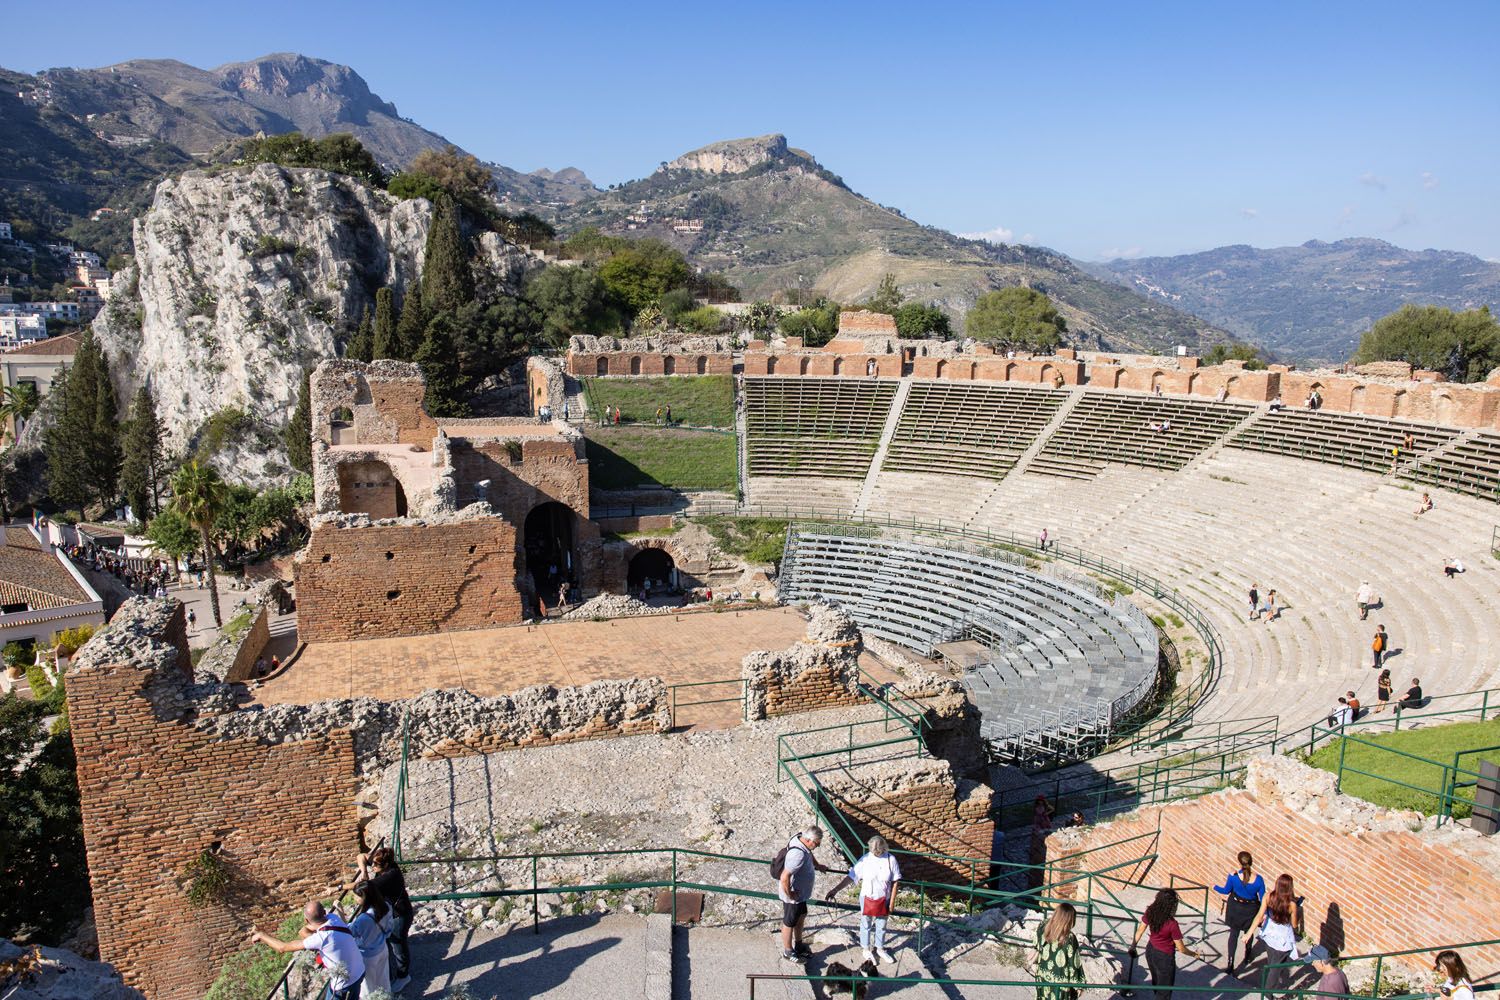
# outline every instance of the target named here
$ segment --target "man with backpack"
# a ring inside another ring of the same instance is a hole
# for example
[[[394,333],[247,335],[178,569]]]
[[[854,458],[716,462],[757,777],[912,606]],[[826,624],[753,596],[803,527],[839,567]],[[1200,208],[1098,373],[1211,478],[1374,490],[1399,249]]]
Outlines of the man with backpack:
[[[782,959],[789,961],[798,961],[810,956],[811,950],[802,941],[808,901],[813,895],[817,871],[826,872],[832,870],[816,860],[813,853],[821,843],[823,832],[818,826],[810,826],[798,834],[776,855],[771,864],[771,873],[778,883],[778,895],[782,904]]]
[[[313,900],[304,907],[305,924],[298,941],[282,941],[258,929],[253,930],[252,938],[280,953],[293,953],[304,950],[317,953],[317,964],[329,972],[329,990],[333,1000],[354,1000],[359,994],[365,971],[363,958],[353,933],[346,922],[336,914],[328,913],[319,901]]]

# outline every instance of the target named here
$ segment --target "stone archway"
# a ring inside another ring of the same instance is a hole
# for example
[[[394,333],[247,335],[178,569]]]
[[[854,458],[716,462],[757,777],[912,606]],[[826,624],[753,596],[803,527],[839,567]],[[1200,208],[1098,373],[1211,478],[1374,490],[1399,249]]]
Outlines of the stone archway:
[[[696,370],[696,374],[701,375],[706,374],[707,364],[707,360],[705,356],[698,356],[695,364]]]
[[[600,356],[596,362],[596,376],[607,376],[609,373],[609,359],[605,356]]]
[[[568,583],[570,591],[577,592],[580,568],[577,548],[579,516],[573,509],[558,501],[546,501],[535,506],[526,514],[517,546],[520,554],[518,576],[530,583],[531,592],[549,608],[558,603],[561,584]]]
[[[340,463],[337,468],[339,509],[340,513],[362,513],[374,518],[406,517],[407,513],[407,498],[390,465],[374,459]]]
[[[637,376],[641,374],[642,368],[642,358],[638,355],[633,355],[630,360],[629,371],[632,376]]]
[[[671,355],[663,355],[663,375],[674,375],[676,372],[676,358]]]
[[[627,565],[626,582],[629,594],[638,594],[645,590],[649,595],[669,592],[677,588],[677,574],[675,560],[665,548],[651,547],[642,549],[633,556]]]

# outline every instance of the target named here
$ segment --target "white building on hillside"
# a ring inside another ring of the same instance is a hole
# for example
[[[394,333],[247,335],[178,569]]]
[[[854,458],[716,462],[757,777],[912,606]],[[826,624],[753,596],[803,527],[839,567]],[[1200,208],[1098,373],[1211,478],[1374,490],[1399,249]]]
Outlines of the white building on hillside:
[[[105,621],[103,600],[64,552],[47,543],[32,525],[24,523],[0,524],[0,646],[13,641],[34,640],[38,646],[50,647],[58,632],[84,625],[102,625]]]
[[[19,314],[0,314],[0,351],[7,350],[46,339],[48,335],[46,320],[39,316]]]

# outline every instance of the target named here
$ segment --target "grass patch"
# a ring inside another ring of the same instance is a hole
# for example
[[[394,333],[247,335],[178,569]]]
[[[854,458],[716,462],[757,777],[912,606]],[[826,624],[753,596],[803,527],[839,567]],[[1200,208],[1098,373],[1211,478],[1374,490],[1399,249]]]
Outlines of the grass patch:
[[[732,377],[723,375],[610,378],[584,378],[587,396],[594,411],[591,415],[599,419],[605,406],[622,408],[622,421],[654,423],[656,408],[670,406],[674,422],[695,426],[727,428],[735,426]]]
[[[714,432],[644,427],[610,427],[589,428],[586,441],[591,487],[603,490],[632,489],[643,486],[660,486],[678,489],[734,491],[737,481],[735,438],[731,435]]]
[[[277,982],[290,957],[277,952],[261,944],[253,944],[231,955],[205,996],[205,1000],[265,1000]],[[305,922],[300,912],[285,917],[274,934],[283,941],[294,940]]]
[[[719,548],[726,553],[737,556],[754,563],[772,563],[780,560],[784,551],[788,524],[786,520],[757,518],[740,518],[720,515],[700,518],[696,521],[708,530]]]
[[[1340,787],[1343,792],[1392,809],[1414,809],[1429,815],[1439,812],[1444,764],[1451,764],[1455,752],[1500,745],[1500,719],[1483,722],[1445,724],[1418,729],[1349,739],[1344,752],[1344,772]],[[1313,752],[1307,763],[1329,771],[1338,771],[1341,744],[1347,741],[1339,739]],[[1455,817],[1464,818],[1472,813],[1473,788],[1458,788],[1453,810]],[[1477,772],[1479,760],[1500,761],[1500,749],[1464,757],[1459,766]],[[1418,756],[1426,760],[1415,760],[1392,751]]]

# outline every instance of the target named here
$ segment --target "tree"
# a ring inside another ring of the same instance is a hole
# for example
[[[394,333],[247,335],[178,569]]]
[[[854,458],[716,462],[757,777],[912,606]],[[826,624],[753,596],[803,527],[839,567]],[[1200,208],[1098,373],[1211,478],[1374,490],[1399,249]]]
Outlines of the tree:
[[[57,419],[45,437],[49,486],[53,499],[65,506],[83,508],[93,501],[105,507],[116,497],[121,459],[118,431],[118,410],[107,361],[89,328],[81,335],[72,366],[54,382],[53,394],[59,396],[56,407]]]
[[[1405,361],[1415,368],[1439,371],[1449,382],[1482,382],[1491,370],[1500,365],[1500,326],[1487,307],[1460,313],[1441,307],[1409,304],[1375,322],[1363,336],[1352,360],[1357,364],[1381,361]]]
[[[338,133],[314,140],[297,131],[273,136],[253,138],[245,141],[239,158],[246,163],[268,162],[288,167],[310,167],[349,175],[377,187],[386,186],[385,174],[375,159],[351,133]]]
[[[460,230],[457,205],[451,197],[442,197],[436,204],[425,247],[422,280],[422,304],[431,316],[454,312],[474,298],[474,283],[470,266],[468,245]]]
[[[905,296],[900,291],[893,273],[887,272],[883,276],[875,294],[866,302],[862,303],[863,307],[872,311],[894,315],[905,300]]]
[[[815,304],[784,315],[778,320],[778,326],[785,336],[802,337],[804,346],[817,347],[825,345],[836,336],[840,304],[820,297]]]
[[[376,292],[372,352],[373,359],[400,359],[400,343],[397,332],[393,290],[388,287],[382,287]]]
[[[0,403],[0,419],[8,418],[13,421],[15,437],[19,436],[26,422],[30,420],[40,406],[40,397],[35,383],[22,382],[12,386],[5,387],[3,395],[3,403]]]
[[[461,417],[467,414],[465,381],[462,374],[454,320],[451,316],[439,315],[430,321],[422,344],[412,359],[421,367],[426,385],[425,406],[428,413],[436,417]]]
[[[428,314],[423,301],[421,283],[413,281],[405,294],[397,327],[395,342],[391,345],[392,357],[402,360],[410,360],[418,347],[422,344],[428,320]]]
[[[290,466],[300,472],[310,474],[312,469],[311,444],[310,377],[310,369],[304,369],[296,406],[283,435]]]
[[[1200,355],[1200,364],[1204,366],[1214,366],[1222,364],[1227,360],[1244,361],[1246,370],[1263,370],[1267,365],[1254,345],[1232,341],[1227,343],[1216,343]]]
[[[970,337],[1008,347],[1047,351],[1061,345],[1061,333],[1066,332],[1066,323],[1046,295],[1034,289],[1016,286],[986,293],[980,296],[966,318],[966,331]]]
[[[563,242],[561,249],[567,258],[594,263],[599,263],[630,246],[630,240],[605,234],[596,226],[589,226],[579,231]]]
[[[243,552],[248,542],[258,532],[253,523],[253,508],[257,495],[253,489],[242,484],[226,484],[225,500],[214,522],[213,535],[218,542],[228,544],[228,558],[237,559]]]
[[[228,502],[228,487],[212,467],[190,459],[172,477],[173,509],[199,532],[211,595],[211,607],[216,628],[222,625],[211,531]]]
[[[200,548],[200,534],[174,507],[166,506],[148,523],[146,536],[157,550],[175,562],[190,555]]]
[[[344,357],[349,360],[368,362],[373,360],[373,334],[369,314],[365,313],[361,318],[355,332],[349,339],[345,346]]]
[[[645,306],[660,299],[668,291],[688,285],[692,277],[692,271],[682,254],[661,241],[648,239],[638,241],[617,252],[599,267],[599,276],[609,294],[632,316]]]
[[[0,783],[0,896],[7,904],[0,908],[0,935],[11,939],[30,929],[45,942],[56,943],[78,921],[90,899],[74,754],[70,735],[65,731],[43,736],[41,721],[48,710],[43,702],[23,700],[11,693],[0,699],[0,773],[6,776]]]
[[[747,330],[753,333],[762,333],[774,329],[781,314],[779,308],[770,302],[761,299],[751,303],[750,307],[739,316],[739,323]]]
[[[894,316],[899,336],[905,338],[918,338],[937,337],[946,339],[952,336],[951,324],[948,315],[936,306],[915,302],[907,302],[896,309]]]
[[[160,486],[164,474],[163,426],[155,410],[154,399],[149,386],[143,384],[135,395],[125,430],[123,463],[121,469],[121,486],[136,519],[144,523],[156,514],[159,506]]]
[[[493,173],[471,154],[464,153],[452,145],[443,150],[424,150],[415,157],[405,172],[392,179],[388,189],[396,197],[423,197],[436,203],[444,192],[482,218],[497,215],[492,199],[497,191]]]
[[[606,291],[596,269],[585,266],[566,267],[553,265],[531,275],[525,286],[525,296],[535,307],[540,316],[540,336],[545,343],[554,346],[564,346],[570,336],[598,333],[618,325],[620,320],[608,303]]]
[[[697,302],[690,289],[684,288],[679,288],[669,291],[661,296],[657,303],[662,317],[668,325],[677,325],[683,315],[697,308]]]

